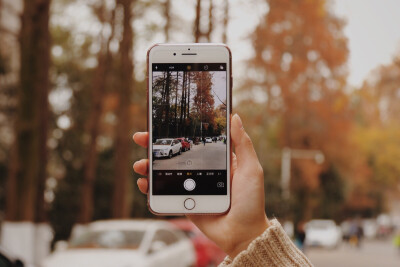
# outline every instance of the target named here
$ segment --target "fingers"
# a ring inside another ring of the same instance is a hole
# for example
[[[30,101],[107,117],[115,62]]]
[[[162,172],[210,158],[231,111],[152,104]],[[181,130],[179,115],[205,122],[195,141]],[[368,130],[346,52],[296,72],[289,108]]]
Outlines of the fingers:
[[[136,132],[133,136],[133,141],[134,139],[135,143],[145,148],[147,148],[148,144],[148,139],[149,135],[148,132]]]
[[[233,144],[234,144],[237,161],[237,167],[240,168],[246,167],[246,168],[253,168],[257,164],[259,165],[258,159],[251,140],[245,131],[243,127],[242,122],[239,115],[235,114],[231,120],[231,136]]]
[[[232,152],[231,170],[231,175],[230,177],[232,182],[233,176],[234,176],[237,169],[237,159],[236,154]]]
[[[148,166],[149,162],[148,159],[142,159],[140,160],[135,162],[133,166],[134,171],[139,174],[148,176]]]
[[[140,160],[135,162],[133,166],[134,171],[139,174],[144,175],[148,175],[148,166],[149,162],[148,159],[142,159]],[[133,135],[133,139],[135,143],[145,148],[147,148],[148,144],[148,136],[149,138],[148,132],[138,132]],[[137,184],[139,189],[143,194],[147,194],[148,192],[148,182],[147,178],[140,178],[137,180]]]
[[[140,178],[137,180],[137,184],[139,189],[143,194],[147,194],[148,192],[148,180],[145,178]]]

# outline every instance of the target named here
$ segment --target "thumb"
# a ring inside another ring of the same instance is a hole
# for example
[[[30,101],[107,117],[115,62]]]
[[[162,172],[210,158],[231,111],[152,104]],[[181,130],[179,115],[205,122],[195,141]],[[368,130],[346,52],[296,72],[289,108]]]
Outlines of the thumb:
[[[251,140],[247,133],[245,131],[243,127],[242,122],[238,114],[235,114],[231,120],[231,135],[232,141],[234,146],[237,159],[237,164],[238,168],[252,168],[258,165],[258,159]]]

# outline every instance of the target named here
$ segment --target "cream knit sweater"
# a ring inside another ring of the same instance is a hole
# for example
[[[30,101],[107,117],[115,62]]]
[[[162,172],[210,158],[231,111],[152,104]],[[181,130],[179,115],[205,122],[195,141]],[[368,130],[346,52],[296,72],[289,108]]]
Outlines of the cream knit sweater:
[[[275,219],[271,221],[271,225],[262,235],[258,237],[248,246],[247,250],[243,251],[233,259],[226,257],[224,261],[218,266],[221,267],[264,267],[278,267],[297,266],[301,267],[306,266],[313,266],[311,262],[307,258],[294,244],[286,234],[278,221]]]

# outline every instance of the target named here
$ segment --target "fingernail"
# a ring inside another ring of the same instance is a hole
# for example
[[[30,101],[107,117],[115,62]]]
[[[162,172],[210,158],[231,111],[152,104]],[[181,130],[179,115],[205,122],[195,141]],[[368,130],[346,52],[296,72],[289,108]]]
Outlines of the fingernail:
[[[236,113],[235,116],[237,116],[239,125],[241,129],[242,128],[243,129],[244,128],[242,122],[242,121],[239,115]]]

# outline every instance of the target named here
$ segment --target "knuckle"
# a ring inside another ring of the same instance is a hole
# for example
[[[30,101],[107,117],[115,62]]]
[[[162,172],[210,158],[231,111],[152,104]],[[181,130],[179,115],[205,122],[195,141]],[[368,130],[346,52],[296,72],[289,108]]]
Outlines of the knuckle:
[[[262,164],[256,164],[258,165],[256,169],[257,174],[260,176],[264,177],[264,171],[261,165]]]
[[[247,133],[246,132],[243,136],[243,137],[242,141],[245,146],[247,146],[252,147],[253,145],[251,138],[249,137]]]

